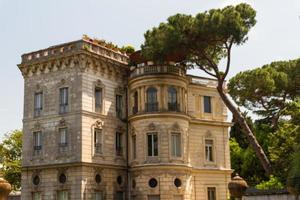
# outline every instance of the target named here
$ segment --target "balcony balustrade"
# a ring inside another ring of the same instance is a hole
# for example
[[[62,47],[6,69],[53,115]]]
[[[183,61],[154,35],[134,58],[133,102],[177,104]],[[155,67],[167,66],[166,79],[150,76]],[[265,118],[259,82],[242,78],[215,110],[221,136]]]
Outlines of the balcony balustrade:
[[[146,66],[140,66],[136,68],[131,72],[130,76],[131,78],[143,75],[160,74],[171,74],[180,76],[184,76],[186,75],[186,71],[183,67],[174,65],[148,65]]]

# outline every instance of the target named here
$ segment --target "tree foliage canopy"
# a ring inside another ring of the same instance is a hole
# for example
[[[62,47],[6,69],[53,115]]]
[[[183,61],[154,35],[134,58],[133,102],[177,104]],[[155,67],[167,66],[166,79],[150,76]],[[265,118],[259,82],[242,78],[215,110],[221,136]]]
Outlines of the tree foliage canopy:
[[[19,130],[15,130],[5,136],[4,140],[0,143],[0,161],[2,165],[2,167],[1,165],[3,171],[4,177],[8,182],[10,182],[15,190],[20,189],[21,185],[21,165],[22,143],[22,137],[23,133]]]
[[[227,57],[233,44],[240,45],[244,43],[247,39],[247,35],[250,29],[254,26],[256,22],[255,18],[256,12],[250,5],[243,3],[236,6],[228,6],[222,9],[214,9],[198,14],[195,16],[180,14],[175,15],[168,18],[167,23],[162,23],[157,27],[155,27],[145,33],[145,42],[142,46],[142,52],[144,56],[150,59],[158,61],[163,60],[170,54],[183,54],[188,63],[195,64],[201,69],[214,76],[221,76],[222,72],[218,68],[218,64],[221,59]]]
[[[300,71],[300,60],[291,60],[289,61],[284,61],[272,62],[271,64],[265,65],[260,68],[258,68],[241,72],[234,76],[229,82],[228,87],[230,95],[239,106],[242,106],[252,111],[272,123],[275,127],[280,117],[287,113],[283,112],[295,98],[297,94],[296,82],[298,78],[296,71]]]

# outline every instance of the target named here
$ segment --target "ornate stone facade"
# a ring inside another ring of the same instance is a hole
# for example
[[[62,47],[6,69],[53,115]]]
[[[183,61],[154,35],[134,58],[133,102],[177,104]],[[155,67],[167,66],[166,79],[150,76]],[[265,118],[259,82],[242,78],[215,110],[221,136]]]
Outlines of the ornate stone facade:
[[[226,200],[229,194],[227,187],[231,175],[228,128],[232,125],[227,122],[227,110],[216,92],[216,80],[187,75],[185,67],[169,62],[163,65],[155,65],[151,62],[145,62],[128,67],[129,57],[125,54],[104,47],[86,38],[23,55],[22,62],[19,66],[25,81],[24,111],[23,128],[24,134],[23,143],[22,200],[37,199],[86,199],[123,199],[202,200]]]

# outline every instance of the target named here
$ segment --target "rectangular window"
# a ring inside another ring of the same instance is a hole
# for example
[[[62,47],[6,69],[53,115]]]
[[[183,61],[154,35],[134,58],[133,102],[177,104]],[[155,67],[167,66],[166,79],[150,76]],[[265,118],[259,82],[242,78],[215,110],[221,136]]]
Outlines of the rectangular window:
[[[211,113],[212,112],[211,105],[211,97],[209,96],[204,96],[204,112],[207,113]]]
[[[68,88],[66,87],[64,88],[60,88],[60,113],[64,113],[68,112],[68,103],[69,99]]]
[[[173,154],[170,154],[174,157],[181,157],[181,134],[179,133],[171,133],[171,153]]]
[[[95,88],[95,95],[94,93],[95,97],[95,112],[102,112],[102,103],[103,97],[102,88]]]
[[[40,116],[43,108],[43,93],[41,92],[37,92],[39,93],[35,93],[34,98],[34,116],[36,117]]]
[[[59,142],[60,146],[67,146],[68,140],[68,132],[67,128],[59,128],[60,144]]]
[[[122,149],[123,151],[122,146],[122,134],[120,132],[116,132],[116,154],[119,156],[123,155],[122,154]]]
[[[207,190],[208,200],[216,200],[216,188],[214,187],[208,187]]]
[[[209,162],[214,162],[214,157],[213,155],[214,151],[213,153],[214,145],[214,141],[211,139],[205,139],[205,151],[206,161]]]
[[[33,192],[32,195],[32,199],[35,200],[41,200],[42,198],[41,197],[41,193],[39,192]]]
[[[41,150],[42,149],[41,138],[41,131],[36,131],[38,132],[34,132],[33,135],[34,150],[37,151]]]
[[[148,195],[148,200],[160,200],[160,195]]]
[[[99,129],[95,128],[94,131],[94,141],[95,153],[102,153],[102,129]]]
[[[154,133],[148,133],[147,138],[148,142],[147,140],[148,146],[148,156],[158,156],[158,136],[156,132],[152,132]]]
[[[114,199],[119,200],[124,200],[124,192],[120,191],[119,191],[117,192],[116,192],[115,196],[116,198]]]
[[[95,191],[95,200],[103,200],[103,195],[101,191]]]
[[[122,118],[122,96],[120,95],[116,95],[116,114],[118,118]]]
[[[132,153],[133,159],[136,159],[136,152],[137,154],[136,149],[136,135],[133,135],[132,138]]]
[[[58,191],[57,196],[58,200],[68,200],[68,191]]]

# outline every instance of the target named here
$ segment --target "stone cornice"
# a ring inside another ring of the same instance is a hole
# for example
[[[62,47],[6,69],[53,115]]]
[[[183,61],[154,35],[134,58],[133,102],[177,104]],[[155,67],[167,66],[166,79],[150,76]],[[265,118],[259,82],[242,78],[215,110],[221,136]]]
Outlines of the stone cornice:
[[[93,70],[97,70],[101,72],[105,71],[109,74],[113,74],[113,71],[124,70],[128,70],[127,64],[129,59],[127,55],[112,50],[105,47],[100,46],[85,40],[79,40],[72,42],[68,43],[51,47],[38,51],[22,55],[22,62],[18,66],[21,71],[23,76],[26,77],[36,74],[49,73],[49,72],[67,68],[72,68],[76,67],[83,71],[87,68],[92,68]],[[110,66],[115,66],[113,67],[105,67],[108,62]]]
[[[230,122],[221,121],[211,120],[196,119],[194,118],[190,120],[191,125],[192,124],[197,124],[208,125],[221,126],[230,127],[234,124]]]
[[[36,166],[32,165],[28,166],[22,166],[22,171],[30,170],[43,169],[51,169],[49,168],[55,169],[63,167],[86,167],[84,166],[90,167],[94,167],[94,166],[106,168],[113,169],[126,169],[126,165],[122,166],[123,165],[107,164],[90,163],[86,162],[72,162],[68,163],[64,163],[46,164],[40,165],[40,164]]]
[[[154,170],[175,170],[173,169],[187,171],[195,173],[226,173],[231,174],[233,170],[232,169],[218,168],[209,168],[197,167],[193,167],[188,165],[168,164],[167,163],[165,164],[159,163],[161,164],[155,164],[141,165],[132,167],[131,166],[129,170],[132,171],[147,170],[145,169]]]

